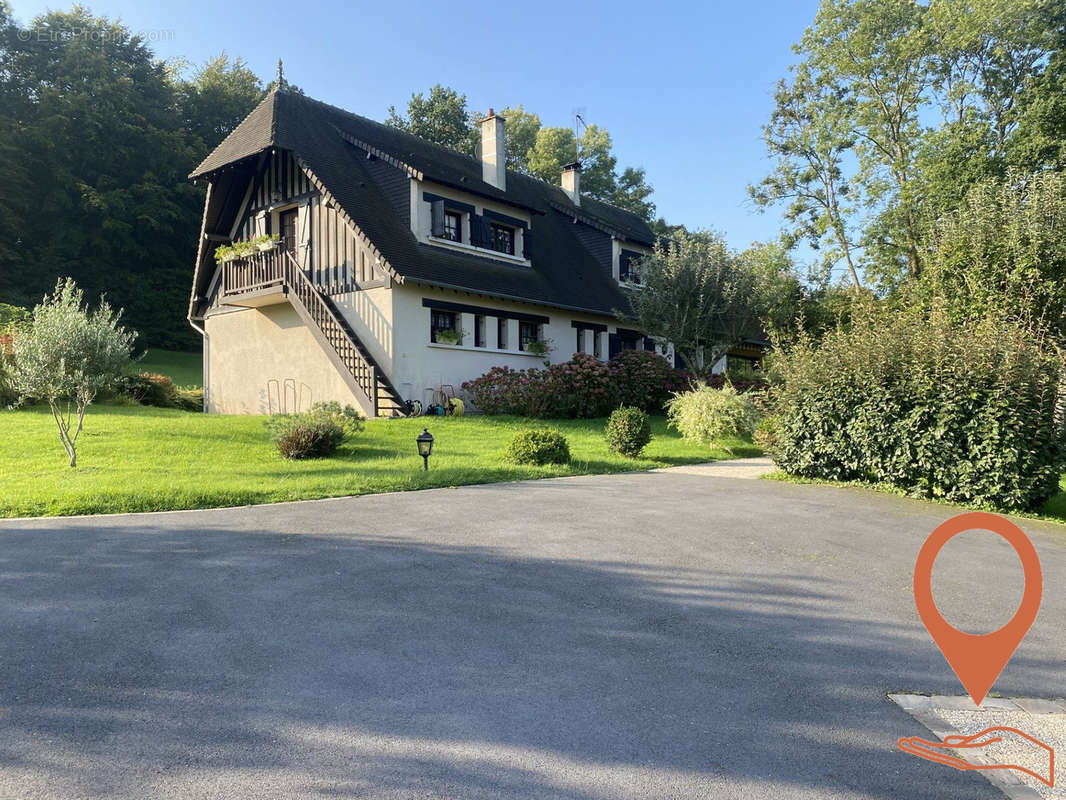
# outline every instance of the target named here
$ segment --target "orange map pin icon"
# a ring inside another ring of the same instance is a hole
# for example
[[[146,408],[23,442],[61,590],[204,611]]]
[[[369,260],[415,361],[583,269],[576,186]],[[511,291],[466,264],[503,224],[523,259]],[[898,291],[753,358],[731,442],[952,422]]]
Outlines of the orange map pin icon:
[[[982,512],[968,512],[950,518],[935,529],[922,546],[916,561],[913,580],[915,601],[920,618],[951,667],[975,703],[979,706],[1036,618],[1042,598],[1042,570],[1036,550],[1024,532],[1009,520],[994,514]],[[1024,573],[1024,589],[1021,604],[1012,619],[999,630],[986,634],[967,634],[951,626],[938,611],[933,600],[931,585],[931,573],[936,557],[944,545],[955,535],[970,530],[983,530],[995,533],[1007,540],[1020,558]]]

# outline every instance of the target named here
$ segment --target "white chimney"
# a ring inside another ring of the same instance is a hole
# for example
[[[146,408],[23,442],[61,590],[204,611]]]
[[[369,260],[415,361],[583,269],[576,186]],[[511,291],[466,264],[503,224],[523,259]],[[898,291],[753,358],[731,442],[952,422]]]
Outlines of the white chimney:
[[[480,148],[483,171],[483,180],[501,190],[506,191],[505,118],[496,115],[493,109],[489,108],[487,116],[482,122],[482,139]]]
[[[580,162],[575,162],[570,164],[565,165],[562,170],[561,183],[562,188],[569,196],[575,205],[580,205],[580,173],[581,167]]]

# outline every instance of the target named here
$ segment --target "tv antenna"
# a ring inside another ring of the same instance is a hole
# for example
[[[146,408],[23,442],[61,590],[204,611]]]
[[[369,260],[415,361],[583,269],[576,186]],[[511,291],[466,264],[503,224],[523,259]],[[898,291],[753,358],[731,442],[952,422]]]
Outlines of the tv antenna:
[[[587,113],[586,107],[577,107],[572,109],[572,113],[574,122],[574,134],[576,139],[580,140],[583,133],[587,126],[584,117]]]

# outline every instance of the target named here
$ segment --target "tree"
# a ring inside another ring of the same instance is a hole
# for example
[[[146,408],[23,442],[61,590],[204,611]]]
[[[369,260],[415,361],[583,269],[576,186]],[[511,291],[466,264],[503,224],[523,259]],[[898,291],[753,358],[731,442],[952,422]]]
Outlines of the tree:
[[[59,274],[68,274],[93,295],[108,290],[116,303],[126,307],[130,324],[147,331],[150,345],[177,348],[191,346],[196,336],[185,323],[191,251],[202,213],[203,190],[186,180],[204,145],[186,131],[180,92],[168,67],[156,59],[143,40],[118,23],[76,6],[70,13],[49,12],[5,40],[0,58],[3,68],[1,115],[17,121],[0,150],[0,176],[14,171],[21,179],[13,232],[0,226],[0,294],[13,303],[28,304],[49,290]]]
[[[1045,171],[1030,176],[1010,171],[1004,180],[991,179],[972,188],[959,208],[927,222],[921,247],[926,268],[912,295],[929,305],[945,304],[956,319],[981,318],[994,309],[1035,330],[1046,330],[1066,339],[1066,198],[1066,174]]]
[[[579,142],[577,158],[582,164],[581,179],[581,190],[591,196],[609,201],[617,189],[617,178],[615,172],[617,160],[612,151],[613,143],[609,134],[606,130],[594,124],[590,124],[584,130]]]
[[[525,111],[520,103],[516,108],[505,108],[500,114],[506,119],[506,130],[505,145],[507,169],[526,172],[530,152],[535,147],[538,132],[541,128],[541,121],[537,114]]]
[[[797,275],[795,266],[787,248],[779,243],[760,243],[756,242],[738,256],[739,260],[752,275],[754,286],[753,304],[757,310],[762,329],[773,337],[782,338],[794,332],[801,316],[805,313],[806,293]]]
[[[918,117],[933,79],[929,66],[930,40],[922,24],[923,8],[913,0],[824,0],[814,22],[801,39],[796,52],[805,56],[814,80],[844,94],[852,143],[851,149],[858,162],[854,182],[861,187],[871,208],[884,207],[867,226],[866,247],[878,250],[883,280],[894,281],[894,272],[902,267],[913,277],[919,270],[917,247],[918,227],[916,200],[910,187],[921,128]]]
[[[563,127],[541,127],[537,132],[533,148],[528,152],[526,168],[529,174],[555,186],[560,183],[563,166],[578,160],[578,143],[571,129]],[[582,190],[585,190],[584,171],[582,177]]]
[[[660,240],[651,254],[641,259],[638,266],[642,289],[630,292],[630,303],[638,324],[647,334],[664,343],[671,343],[691,371],[698,375],[706,375],[710,368],[734,346],[759,332],[755,276],[745,263],[729,250],[720,235],[699,231],[693,234],[681,234],[671,241]]]
[[[826,262],[844,261],[855,285],[862,281],[889,292],[918,277],[922,269],[920,242],[925,219],[947,213],[962,201],[970,187],[1002,175],[1011,163],[1029,172],[1060,165],[1064,87],[1062,53],[1066,14],[1050,0],[900,0],[823,0],[815,19],[795,49],[801,59],[793,81],[779,87],[774,115],[766,130],[768,150],[776,161],[774,172],[752,191],[760,205],[787,202],[788,237],[831,245]]]
[[[399,113],[395,106],[389,106],[387,124],[428,140],[473,156],[478,138],[473,119],[468,109],[466,96],[437,83],[430,89],[428,96],[423,93],[413,93],[408,103],[406,115]]]
[[[645,169],[641,167],[626,167],[618,178],[609,200],[612,204],[631,212],[646,220],[651,220],[655,212],[655,204],[648,199],[654,190],[647,182]]]
[[[259,78],[240,58],[231,59],[223,53],[204,64],[189,82],[183,85],[183,108],[185,125],[190,134],[199,140],[201,153],[205,155],[228,135],[247,115],[264,96],[264,88]]]
[[[828,275],[837,262],[844,262],[854,286],[862,286],[853,254],[855,247],[849,225],[851,209],[850,186],[844,175],[843,162],[854,141],[849,122],[850,104],[844,93],[822,80],[815,78],[805,66],[800,66],[792,83],[780,82],[775,92],[776,105],[769,124],[763,130],[768,153],[776,159],[774,171],[756,186],[748,187],[752,198],[760,208],[786,201],[785,218],[789,226],[783,234],[790,246],[803,238],[816,250],[826,245],[821,270]]]
[[[1066,5],[1048,1],[1043,7],[1043,13],[1036,17],[1046,21],[1051,42],[1045,68],[1025,86],[1015,106],[1018,110],[1018,129],[1008,145],[1007,158],[1009,164],[1026,172],[1031,172],[1046,168],[1060,171],[1066,168]]]
[[[644,168],[626,167],[619,175],[611,137],[606,130],[594,124],[588,125],[579,138],[569,127],[542,126],[540,117],[519,105],[502,109],[499,113],[506,121],[505,151],[507,168],[558,185],[564,165],[579,161],[582,165],[581,190],[583,194],[615,205],[651,221],[656,206],[648,199],[652,193]],[[473,155],[480,140],[480,114],[468,112],[465,96],[452,89],[438,85],[430,90],[428,97],[422,93],[412,94],[405,116],[390,105],[387,123],[429,140]]]
[[[119,325],[121,311],[115,313],[103,299],[95,312],[83,307],[84,295],[71,278],[58,281],[53,293],[33,309],[32,318],[18,333],[14,340],[13,383],[21,398],[44,399],[48,404],[72,468],[76,466],[76,444],[83,426],[86,410],[99,392],[112,386],[128,371],[135,335]]]

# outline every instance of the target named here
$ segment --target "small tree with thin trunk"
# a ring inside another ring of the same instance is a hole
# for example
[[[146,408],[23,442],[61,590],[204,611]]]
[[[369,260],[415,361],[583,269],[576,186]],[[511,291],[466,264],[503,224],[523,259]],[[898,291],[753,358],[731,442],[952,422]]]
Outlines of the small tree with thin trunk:
[[[83,305],[84,294],[71,278],[58,280],[54,293],[33,309],[31,320],[15,337],[14,352],[13,383],[21,399],[35,399],[47,402],[59,431],[59,435],[72,467],[76,467],[76,443],[83,426],[86,409],[100,391],[112,387],[129,369],[135,334],[120,326],[121,311],[114,311],[102,300],[94,312]]]
[[[691,372],[703,377],[729,349],[760,332],[756,276],[744,259],[738,258],[717,234],[702,232],[692,234],[680,233],[670,241],[660,239],[652,253],[642,258],[635,267],[640,283],[630,291],[630,305],[640,327],[650,336],[662,342],[671,342]]]

